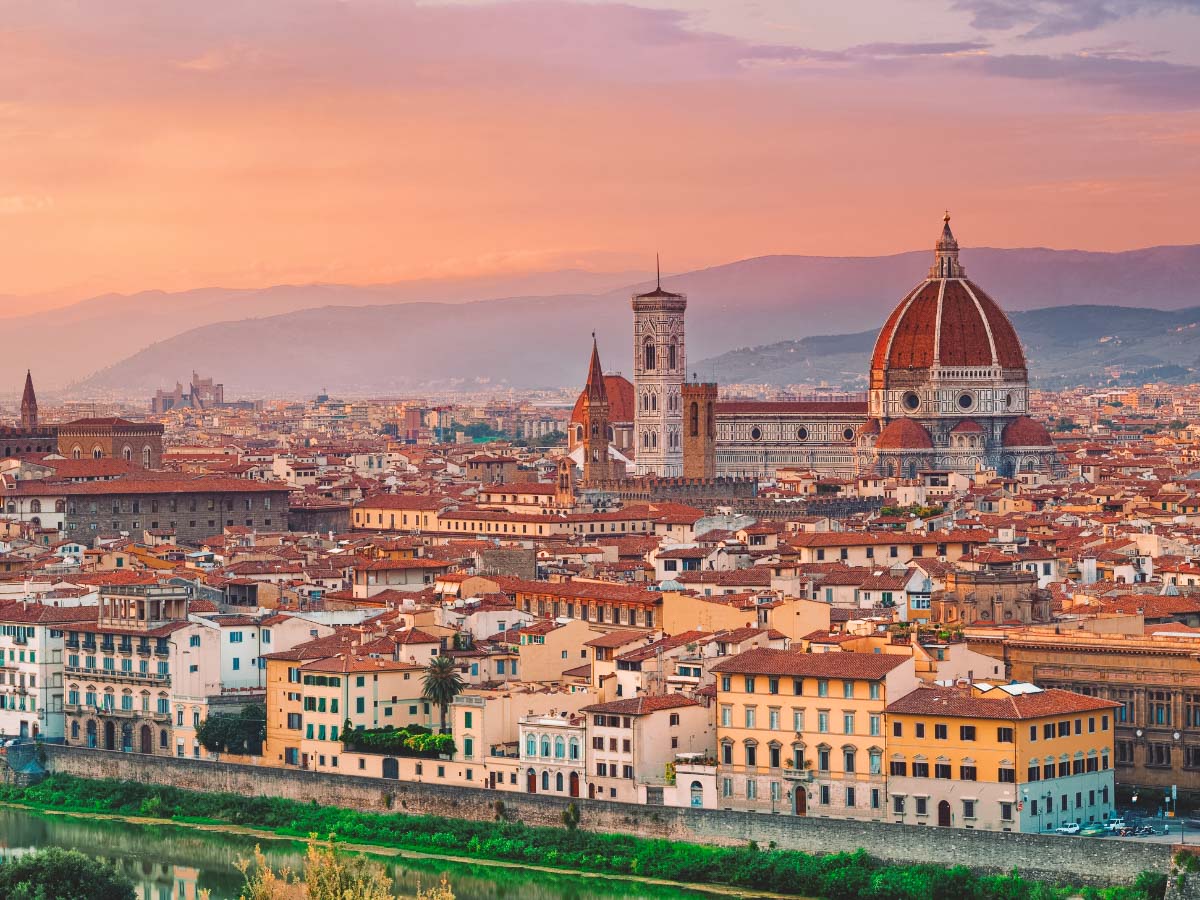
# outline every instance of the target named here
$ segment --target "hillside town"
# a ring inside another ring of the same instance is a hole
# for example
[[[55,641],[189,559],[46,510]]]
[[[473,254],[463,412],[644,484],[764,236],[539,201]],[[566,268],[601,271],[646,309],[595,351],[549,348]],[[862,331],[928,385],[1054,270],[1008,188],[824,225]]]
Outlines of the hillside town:
[[[74,418],[72,408],[39,411],[33,372],[0,443],[0,732],[9,751],[5,779],[31,777],[39,763],[11,750],[36,743],[462,788],[626,803],[1032,833],[1103,826],[1122,809],[1181,816],[1200,802],[1200,433],[1200,390],[1150,386],[1047,393],[1028,388],[1021,346],[1002,312],[964,275],[947,219],[929,278],[902,302],[879,338],[867,399],[781,397],[687,380],[682,317],[686,299],[661,288],[635,298],[635,381],[604,371],[595,342],[581,341],[580,390],[533,397],[226,402],[209,377],[145,406]],[[905,319],[934,315],[936,330]]]

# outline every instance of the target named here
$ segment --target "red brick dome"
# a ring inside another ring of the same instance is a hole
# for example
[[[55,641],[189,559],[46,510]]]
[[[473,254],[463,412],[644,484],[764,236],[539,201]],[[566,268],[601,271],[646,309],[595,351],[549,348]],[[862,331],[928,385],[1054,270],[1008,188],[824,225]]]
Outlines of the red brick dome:
[[[1042,424],[1031,418],[1021,415],[1009,423],[1004,429],[1002,435],[1002,442],[1005,447],[1054,447],[1052,437]]]
[[[633,423],[635,416],[635,396],[633,384],[621,375],[604,375],[603,380],[609,404],[609,423]],[[571,425],[582,425],[584,421],[583,408],[586,391],[582,391],[574,406],[571,418]]]
[[[907,418],[897,418],[884,427],[874,447],[879,450],[910,450],[933,449],[933,442],[931,436],[925,428],[914,420]]]
[[[925,281],[904,298],[887,320],[877,340],[872,359],[872,369],[929,369],[936,363],[944,367],[996,367],[1025,370],[1026,363],[1018,337],[1009,319],[994,301],[970,280],[936,278]]]
[[[971,419],[964,419],[951,430],[951,434],[979,434],[983,433],[983,428],[975,421]]]
[[[880,333],[872,357],[872,371],[895,369],[922,370],[937,365],[944,367],[996,367],[1025,370],[1026,364],[1022,349],[1014,328],[1000,307],[977,285],[969,280],[958,259],[958,244],[951,231],[947,212],[943,230],[935,249],[935,260],[927,279],[911,291],[892,312]]]

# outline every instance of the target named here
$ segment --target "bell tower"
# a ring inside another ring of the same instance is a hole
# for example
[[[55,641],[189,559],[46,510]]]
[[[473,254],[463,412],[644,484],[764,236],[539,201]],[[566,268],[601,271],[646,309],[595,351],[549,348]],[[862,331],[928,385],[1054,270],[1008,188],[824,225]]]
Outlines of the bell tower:
[[[678,478],[684,474],[683,445],[683,406],[682,391],[686,369],[684,322],[687,296],[662,289],[660,272],[654,290],[631,297],[634,316],[634,357],[636,474]]]
[[[610,439],[609,434],[610,406],[594,332],[593,347],[584,394],[583,413],[584,436],[583,443],[583,484],[590,485],[609,480],[613,475],[609,454]]]
[[[35,431],[38,427],[38,407],[31,376],[31,372],[28,370],[21,403],[21,428],[26,431]]]

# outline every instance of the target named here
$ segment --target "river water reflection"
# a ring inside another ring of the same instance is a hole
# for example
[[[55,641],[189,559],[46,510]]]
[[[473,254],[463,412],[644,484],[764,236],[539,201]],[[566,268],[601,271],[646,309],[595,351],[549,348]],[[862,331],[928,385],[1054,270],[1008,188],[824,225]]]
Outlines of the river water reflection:
[[[209,890],[210,900],[237,900],[242,880],[235,863],[252,854],[256,839],[243,835],[202,831],[179,826],[151,826],[120,821],[44,814],[0,807],[0,859],[50,846],[74,849],[115,862],[135,883],[141,900],[196,900],[202,890]],[[678,898],[713,900],[714,894],[637,883],[420,859],[380,857],[395,881],[399,896],[414,896],[419,882],[430,887],[447,874],[458,900],[664,900]],[[304,847],[296,842],[268,840],[259,842],[275,870],[285,866],[297,871],[302,866]]]

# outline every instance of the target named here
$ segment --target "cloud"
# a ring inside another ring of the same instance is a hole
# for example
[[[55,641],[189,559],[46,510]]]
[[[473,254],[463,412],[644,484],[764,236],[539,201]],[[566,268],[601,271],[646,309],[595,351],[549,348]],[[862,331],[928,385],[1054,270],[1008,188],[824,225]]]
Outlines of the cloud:
[[[1023,38],[1033,39],[1070,35],[1091,31],[1125,18],[1137,15],[1176,11],[1200,13],[1200,0],[954,0],[954,8],[970,13],[972,26],[985,31],[1024,28]]]

